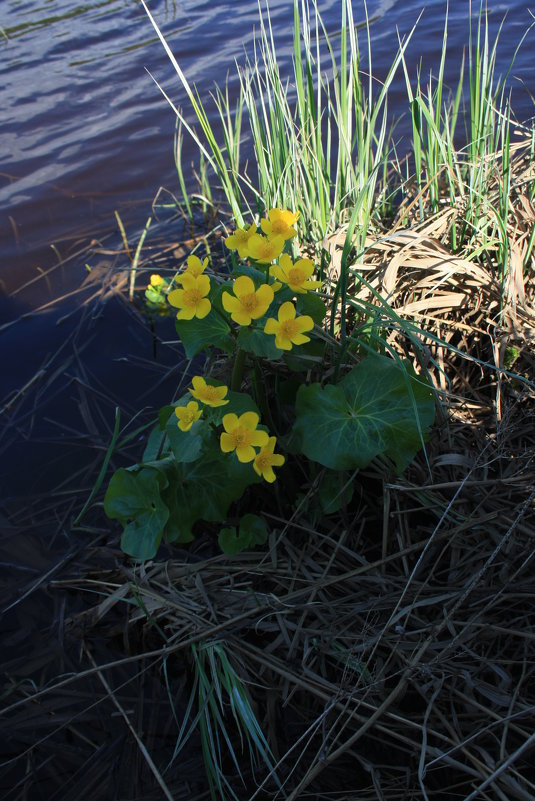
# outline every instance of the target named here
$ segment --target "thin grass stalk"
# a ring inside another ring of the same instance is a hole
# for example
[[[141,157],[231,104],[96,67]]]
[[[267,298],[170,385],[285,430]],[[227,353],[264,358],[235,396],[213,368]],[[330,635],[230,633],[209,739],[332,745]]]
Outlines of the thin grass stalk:
[[[174,157],[181,194],[184,205],[186,209],[189,220],[193,221],[193,213],[190,199],[190,195],[187,188],[182,166],[183,162],[183,139],[182,124],[181,119],[177,117],[175,129],[174,146]]]
[[[129,299],[132,303],[134,296],[135,282],[139,260],[145,239],[152,221],[152,217],[149,217],[142,232],[131,264],[129,282]]]

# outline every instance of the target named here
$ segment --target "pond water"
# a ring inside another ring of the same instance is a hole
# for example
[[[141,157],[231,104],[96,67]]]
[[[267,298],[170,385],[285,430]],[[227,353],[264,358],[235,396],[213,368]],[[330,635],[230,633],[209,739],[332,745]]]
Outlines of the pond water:
[[[8,370],[3,372],[4,390],[10,397],[35,376],[50,354],[57,352],[80,330],[66,316],[81,303],[76,290],[86,276],[84,249],[92,239],[116,249],[121,243],[113,212],[117,210],[134,240],[151,212],[151,201],[161,185],[174,193],[179,190],[173,156],[174,115],[148,72],[152,73],[178,105],[186,105],[184,93],[141,5],[134,0],[2,0],[0,11],[0,90],[3,165],[0,171],[0,236],[2,244],[0,267],[0,345]],[[231,90],[235,83],[234,59],[243,60],[244,49],[251,53],[254,26],[258,24],[258,0],[152,0],[150,7],[189,81],[196,84],[202,98],[209,101],[209,92],[229,74]],[[390,65],[399,35],[408,34],[422,10],[423,0],[370,0],[367,7],[371,23],[374,75],[383,76]],[[131,394],[132,381],[118,376],[116,368],[125,341],[132,343],[141,334],[123,309],[105,320],[88,364],[98,372],[103,389],[115,381],[124,394]],[[439,65],[446,5],[442,0],[427,0],[406,58],[413,76],[421,60],[424,75]],[[498,53],[498,73],[504,73],[523,33],[533,21],[523,0],[489,4],[490,36],[494,38],[505,16]],[[535,90],[534,28],[519,52],[510,79],[517,118],[523,121],[532,116]],[[456,0],[450,3],[447,76],[454,86],[468,35],[468,0]],[[291,53],[293,6],[292,0],[270,0],[271,21],[281,56]],[[340,27],[340,0],[325,0],[318,4],[328,32],[336,34]],[[390,111],[395,116],[406,112],[405,86],[401,74],[390,96]],[[363,0],[353,0],[356,22],[364,21]],[[186,140],[185,162],[189,163],[197,154]],[[144,344],[143,357],[150,361],[152,343]],[[106,359],[112,366],[101,371]]]

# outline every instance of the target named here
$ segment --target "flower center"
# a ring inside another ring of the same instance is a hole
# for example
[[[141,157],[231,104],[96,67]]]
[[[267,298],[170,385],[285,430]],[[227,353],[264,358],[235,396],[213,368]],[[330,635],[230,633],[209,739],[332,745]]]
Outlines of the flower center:
[[[240,425],[232,434],[235,445],[235,448],[240,448],[246,446],[250,444],[251,434],[248,430],[241,426]]]
[[[298,332],[298,322],[296,319],[284,320],[280,325],[280,330],[282,334],[286,337],[291,340]]]
[[[203,393],[205,397],[209,400],[214,400],[218,398],[217,388],[211,385],[205,385],[207,386],[203,389]]]
[[[186,303],[186,305],[191,306],[195,306],[200,303],[203,297],[198,288],[192,288],[185,291],[184,295],[184,299]]]
[[[256,458],[256,463],[259,470],[262,471],[271,466],[272,462],[271,458],[271,454],[265,452],[261,452]]]
[[[258,307],[258,302],[254,292],[249,294],[243,295],[240,297],[240,301],[244,309],[249,313],[254,311]]]
[[[290,269],[288,274],[290,283],[296,285],[303,283],[305,279],[305,275],[303,271],[299,268],[294,268]]]
[[[272,223],[272,231],[278,234],[284,233],[287,229],[289,227],[284,220],[279,218]]]
[[[264,241],[260,249],[260,255],[264,258],[271,258],[274,250],[273,245],[268,241]]]

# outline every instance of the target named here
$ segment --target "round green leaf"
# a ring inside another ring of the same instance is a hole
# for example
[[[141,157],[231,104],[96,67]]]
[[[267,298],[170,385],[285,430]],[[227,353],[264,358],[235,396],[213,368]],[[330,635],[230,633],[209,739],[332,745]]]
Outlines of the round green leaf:
[[[434,402],[430,388],[423,379],[417,377],[409,363],[400,364],[391,359],[377,355],[368,357],[358,365],[336,386],[330,385],[323,388],[318,384],[300,387],[296,400],[296,418],[294,432],[300,440],[302,452],[309,458],[327,467],[338,470],[366,467],[378,454],[384,454],[393,459],[399,472],[406,467],[423,444],[426,433],[434,418]]]

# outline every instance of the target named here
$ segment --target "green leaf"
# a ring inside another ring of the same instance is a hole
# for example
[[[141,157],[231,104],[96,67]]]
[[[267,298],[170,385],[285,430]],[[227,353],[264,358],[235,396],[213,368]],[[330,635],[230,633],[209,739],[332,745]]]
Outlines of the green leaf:
[[[191,429],[185,432],[181,431],[178,427],[178,421],[174,413],[166,425],[166,431],[172,452],[177,462],[182,463],[187,463],[195,461],[200,455],[202,448],[202,438],[197,431],[202,425],[202,418],[193,425]]]
[[[178,335],[184,347],[187,358],[191,359],[203,349],[212,346],[228,352],[232,352],[233,346],[233,341],[230,335],[230,325],[213,309],[208,316],[203,319],[194,318],[190,320],[176,320],[175,324]]]
[[[287,365],[291,370],[296,372],[309,370],[313,367],[317,367],[320,362],[324,359],[326,347],[326,342],[313,339],[309,342],[298,346],[294,346],[291,351],[285,353],[285,361]]]
[[[274,336],[265,334],[261,328],[245,327],[240,329],[237,340],[240,348],[249,353],[272,360],[276,360],[281,358],[283,351],[275,346],[275,340]]]
[[[218,536],[218,542],[220,547],[223,552],[229,555],[234,555],[239,553],[247,547],[247,543],[244,545],[234,526],[231,527],[222,528]]]
[[[190,464],[178,464],[177,478],[168,492],[174,496],[169,503],[171,510],[169,528],[180,532],[181,538],[187,535],[196,521],[223,522],[226,518],[231,503],[241,497],[248,486],[261,481],[254,471],[251,463],[241,464],[234,454],[223,454],[220,449],[218,435],[214,435],[199,460]]]
[[[250,546],[253,547],[258,544],[264,544],[268,537],[268,531],[264,519],[254,514],[249,513],[244,515],[240,521],[240,536],[248,536],[250,542]]]
[[[233,277],[238,277],[242,275],[248,276],[254,281],[257,288],[261,284],[266,282],[266,273],[267,269],[263,270],[252,266],[244,262],[240,262],[233,267],[232,273]]]
[[[170,417],[174,412],[174,406],[170,405],[166,405],[159,410],[158,414],[158,418],[160,429],[163,431]]]
[[[137,471],[120,468],[112,477],[104,499],[104,509],[107,516],[112,519],[118,519],[124,526],[121,542],[122,549],[133,558],[144,560],[154,557],[160,544],[164,528],[169,516],[169,510],[162,501],[160,491],[167,486],[167,480],[164,474],[149,468],[143,468]]]
[[[299,315],[309,315],[317,325],[322,326],[325,319],[327,309],[325,303],[319,295],[315,292],[310,291],[304,294],[298,294],[296,302],[296,310]]]
[[[143,463],[155,461],[160,456],[169,454],[169,444],[166,440],[165,431],[164,433],[158,424],[151,432],[149,436],[143,453],[142,460]]]
[[[428,429],[434,419],[434,402],[430,387],[422,378],[417,377],[408,361],[400,364],[384,356],[375,355],[367,358],[358,365],[336,386],[330,385],[323,388],[318,384],[300,387],[296,400],[296,419],[294,431],[300,441],[302,452],[309,458],[327,467],[337,470],[363,468],[380,453],[393,459],[399,473],[408,465],[422,445]]]
[[[234,555],[259,544],[263,544],[266,542],[268,535],[267,527],[263,519],[253,514],[247,514],[240,520],[239,534],[234,526],[221,529],[218,540],[221,550],[228,555]]]
[[[323,477],[317,495],[318,500],[324,514],[333,514],[340,510],[342,507],[350,502],[353,495],[354,487],[352,482],[348,482],[348,475],[344,472],[339,472],[327,471]]]

